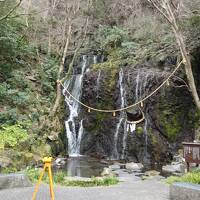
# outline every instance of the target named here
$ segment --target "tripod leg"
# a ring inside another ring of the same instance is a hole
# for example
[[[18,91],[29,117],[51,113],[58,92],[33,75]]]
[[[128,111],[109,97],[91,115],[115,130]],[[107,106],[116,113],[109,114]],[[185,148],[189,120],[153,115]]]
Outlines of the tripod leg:
[[[48,169],[49,179],[50,189],[51,199],[54,200],[54,195],[53,184],[53,180],[51,168],[51,165],[48,165]]]
[[[43,169],[41,173],[38,181],[33,194],[32,199],[33,200],[35,200],[37,192],[38,192],[39,186],[40,185],[45,172],[46,166],[46,164],[45,164]]]

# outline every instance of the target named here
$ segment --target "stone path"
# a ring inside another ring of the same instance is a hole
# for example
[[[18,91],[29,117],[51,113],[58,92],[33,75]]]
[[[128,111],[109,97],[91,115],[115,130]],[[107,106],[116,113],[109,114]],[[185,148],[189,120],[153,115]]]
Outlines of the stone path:
[[[93,187],[89,188],[71,187],[65,187],[57,186],[54,188],[55,192],[55,200],[169,200],[169,187],[165,184],[160,181],[154,180],[148,180],[142,181],[136,178],[130,177],[120,177],[120,182],[118,185],[106,187]],[[14,189],[0,190],[0,200],[30,200],[34,189],[32,186],[27,188],[18,188]],[[50,200],[48,185],[42,185],[38,193],[36,200]]]

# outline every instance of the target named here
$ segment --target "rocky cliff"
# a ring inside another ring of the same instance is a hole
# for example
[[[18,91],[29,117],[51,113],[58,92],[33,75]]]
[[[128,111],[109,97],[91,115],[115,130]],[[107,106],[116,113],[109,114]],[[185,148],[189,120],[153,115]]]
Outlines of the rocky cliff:
[[[84,132],[81,144],[81,153],[83,154],[114,159],[118,159],[122,158],[128,160],[132,160],[149,164],[160,164],[169,161],[172,157],[181,147],[181,141],[192,141],[194,138],[195,128],[195,124],[198,118],[192,99],[181,69],[171,80],[167,85],[157,92],[150,98],[144,102],[142,109],[145,115],[145,119],[142,123],[138,124],[136,130],[132,133],[126,130],[126,112],[119,127],[118,126],[122,115],[119,112],[114,118],[111,114],[89,111],[82,107],[80,113],[83,120]],[[90,70],[85,74],[83,82],[82,99],[84,103],[93,107],[107,109],[120,108],[122,99],[120,91],[120,87],[124,87],[125,93],[125,106],[132,104],[137,101],[146,96],[156,89],[171,72],[176,62],[176,58],[171,57],[161,63],[149,60],[141,64],[129,66],[124,66],[114,70],[109,68],[105,70],[97,69],[92,65]],[[123,70],[123,78],[120,85],[120,70]],[[116,131],[118,131],[116,139]],[[117,151],[117,157],[115,151]]]

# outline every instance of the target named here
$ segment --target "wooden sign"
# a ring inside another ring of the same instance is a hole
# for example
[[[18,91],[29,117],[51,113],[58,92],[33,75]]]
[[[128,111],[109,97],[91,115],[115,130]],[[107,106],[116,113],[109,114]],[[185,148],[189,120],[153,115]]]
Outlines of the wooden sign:
[[[183,155],[186,161],[187,165],[187,169],[189,172],[190,163],[193,163],[200,164],[200,143],[183,143]]]

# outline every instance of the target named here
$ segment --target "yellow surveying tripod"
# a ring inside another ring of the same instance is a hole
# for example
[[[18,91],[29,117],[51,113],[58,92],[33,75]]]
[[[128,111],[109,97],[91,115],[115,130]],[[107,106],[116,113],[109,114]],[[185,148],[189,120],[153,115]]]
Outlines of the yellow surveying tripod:
[[[46,169],[47,169],[49,177],[49,182],[50,190],[51,200],[54,200],[55,199],[54,196],[53,184],[53,180],[51,168],[52,157],[46,157],[43,159],[44,165],[44,167],[41,173],[38,181],[33,194],[32,199],[33,200],[37,199],[36,198],[36,195],[38,191],[39,187],[39,185],[40,185]]]

